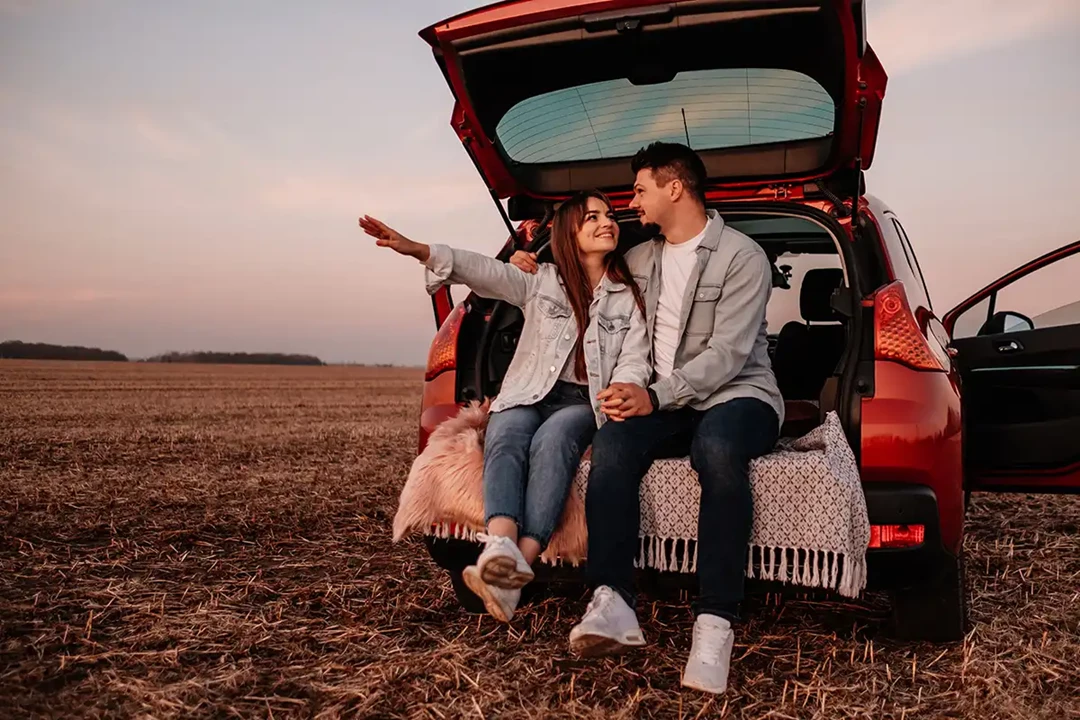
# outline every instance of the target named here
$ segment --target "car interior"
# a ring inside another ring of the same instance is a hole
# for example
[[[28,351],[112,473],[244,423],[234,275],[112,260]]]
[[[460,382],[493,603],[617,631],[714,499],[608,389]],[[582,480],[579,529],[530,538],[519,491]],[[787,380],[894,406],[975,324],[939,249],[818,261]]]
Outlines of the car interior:
[[[786,436],[800,436],[817,425],[835,404],[836,379],[847,342],[847,330],[842,317],[832,308],[833,293],[846,284],[841,259],[831,233],[814,222],[796,217],[725,213],[725,222],[758,241],[773,263],[773,291],[768,310],[769,349],[780,390],[786,401],[787,419],[782,433]],[[506,303],[480,300],[477,307],[483,324],[463,328],[464,337],[459,353],[460,368],[472,368],[474,381],[462,383],[481,390],[464,393],[466,397],[494,397],[513,356],[524,320],[521,310]],[[620,248],[624,251],[650,239],[633,215],[620,214]],[[530,248],[537,252],[539,262],[553,262],[547,228],[536,232]],[[476,348],[478,362],[468,361],[468,346]]]

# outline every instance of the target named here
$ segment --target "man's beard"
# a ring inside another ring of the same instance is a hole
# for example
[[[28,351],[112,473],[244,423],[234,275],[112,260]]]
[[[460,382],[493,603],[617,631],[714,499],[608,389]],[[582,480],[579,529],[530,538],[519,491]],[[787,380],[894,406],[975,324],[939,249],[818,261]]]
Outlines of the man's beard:
[[[641,224],[641,230],[646,239],[650,240],[658,238],[662,236],[661,228],[657,223],[651,222],[643,222]]]

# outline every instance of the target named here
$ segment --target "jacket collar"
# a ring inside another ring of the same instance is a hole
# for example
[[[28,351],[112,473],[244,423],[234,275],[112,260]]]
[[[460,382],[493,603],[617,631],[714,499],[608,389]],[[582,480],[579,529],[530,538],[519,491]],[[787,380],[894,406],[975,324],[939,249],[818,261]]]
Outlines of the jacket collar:
[[[725,225],[724,220],[715,209],[706,209],[706,214],[708,218],[707,224],[705,230],[705,234],[697,249],[704,249],[710,251],[715,251],[718,247]],[[654,239],[657,250],[661,249],[665,240],[662,235]]]
[[[705,248],[710,251],[715,251],[718,247],[725,224],[723,219],[715,209],[707,209],[706,213],[709,219],[705,232],[705,236],[699,245],[699,248]]]
[[[596,289],[594,288],[597,292],[605,294],[609,293],[618,292],[626,289],[627,285],[621,282],[613,281],[605,273]],[[557,275],[558,282],[565,290],[566,284],[562,277]]]
[[[612,281],[606,273],[602,278],[600,285],[600,291],[606,293],[618,292],[626,289],[626,283]]]

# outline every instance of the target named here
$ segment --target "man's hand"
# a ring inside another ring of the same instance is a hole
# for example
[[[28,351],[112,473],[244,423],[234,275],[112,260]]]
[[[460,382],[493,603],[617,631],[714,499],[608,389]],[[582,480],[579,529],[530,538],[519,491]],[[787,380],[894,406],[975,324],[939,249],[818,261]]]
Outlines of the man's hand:
[[[514,266],[523,271],[534,275],[538,270],[537,257],[536,253],[527,252],[522,250],[517,250],[511,257],[509,261]]]
[[[414,257],[421,262],[426,262],[430,256],[430,248],[426,244],[414,242],[373,217],[365,215],[359,218],[359,226],[369,235],[376,238],[376,244],[381,247],[388,247],[400,254]]]
[[[646,389],[638,385],[630,383],[612,383],[609,387],[599,393],[597,397],[601,402],[601,411],[611,419],[617,421],[622,421],[629,417],[648,415],[655,410]]]

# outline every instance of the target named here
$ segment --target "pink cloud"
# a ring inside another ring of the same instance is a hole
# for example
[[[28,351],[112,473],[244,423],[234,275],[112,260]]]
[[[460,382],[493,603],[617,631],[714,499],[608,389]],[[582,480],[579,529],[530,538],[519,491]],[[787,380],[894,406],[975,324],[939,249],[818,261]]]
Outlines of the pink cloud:
[[[0,308],[10,309],[31,308],[59,308],[71,306],[113,301],[127,301],[137,299],[136,294],[114,290],[104,290],[88,287],[56,289],[17,287],[0,288]]]
[[[131,125],[137,137],[141,140],[143,145],[161,157],[172,160],[178,160],[198,154],[198,149],[193,140],[184,133],[167,128],[155,120],[148,114],[142,111],[135,111],[131,118]]]
[[[1075,0],[1031,0],[1027,2],[1004,0],[894,0],[887,4],[869,4],[868,38],[889,73],[896,75],[924,66],[1006,45],[1053,31],[1062,27],[1080,23],[1080,3]]]
[[[275,211],[341,215],[356,215],[364,213],[385,215],[413,210],[429,213],[447,212],[482,205],[489,201],[484,186],[478,176],[465,174],[428,178],[403,179],[391,176],[378,176],[377,172],[364,181],[348,178],[294,176],[285,178],[264,188],[260,194],[261,202]]]

